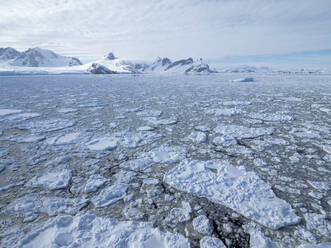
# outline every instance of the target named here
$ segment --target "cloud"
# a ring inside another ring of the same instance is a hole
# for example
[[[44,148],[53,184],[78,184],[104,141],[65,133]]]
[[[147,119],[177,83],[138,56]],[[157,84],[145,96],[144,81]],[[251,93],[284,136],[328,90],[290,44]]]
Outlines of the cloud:
[[[194,57],[217,58],[229,56],[244,56],[296,52],[308,50],[330,49],[331,39],[331,17],[328,12],[331,7],[331,2],[327,0],[277,0],[180,0],[143,0],[139,1],[129,0],[97,0],[93,1],[85,0],[31,0],[27,1],[15,0],[8,1],[0,0],[0,46],[12,46],[23,49],[33,46],[39,46],[52,49],[60,53],[79,56],[84,58],[99,57],[112,50],[121,57],[146,59],[158,56],[168,56],[174,58],[193,56]]]

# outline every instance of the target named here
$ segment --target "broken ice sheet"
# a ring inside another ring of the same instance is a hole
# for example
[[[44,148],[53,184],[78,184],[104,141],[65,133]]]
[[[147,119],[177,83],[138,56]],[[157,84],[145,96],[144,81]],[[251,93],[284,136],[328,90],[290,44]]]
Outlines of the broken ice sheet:
[[[283,200],[276,197],[270,186],[263,181],[254,173],[242,167],[236,167],[226,162],[216,160],[210,161],[184,160],[178,166],[167,172],[163,181],[180,190],[192,193],[201,197],[205,197],[214,202],[225,205],[240,213],[246,217],[270,228],[275,229],[300,222],[301,218],[297,216],[289,204]],[[218,170],[215,174],[211,169]]]
[[[152,150],[148,152],[140,153],[137,159],[126,161],[121,164],[120,167],[138,171],[141,171],[153,164],[160,163],[175,163],[179,162],[184,159],[185,159],[186,155],[186,149],[179,147],[163,145],[159,147]]]
[[[58,166],[60,167],[50,169],[47,171],[43,173],[41,173],[32,178],[27,184],[27,186],[35,187],[39,187],[48,190],[53,190],[67,188],[69,184],[69,182],[72,176],[72,174],[70,170],[68,170],[66,166]]]
[[[64,119],[50,119],[46,120],[42,120],[30,121],[18,124],[17,128],[25,130],[29,130],[34,133],[42,133],[60,130],[74,126],[76,123],[76,121]]]
[[[61,247],[65,246],[76,247],[127,247],[164,248],[171,247],[190,248],[189,241],[181,235],[167,232],[162,232],[158,229],[153,227],[153,223],[130,221],[120,221],[113,219],[98,217],[91,213],[86,213],[73,216],[63,215],[50,219],[44,223],[39,223],[28,229],[28,234],[21,233],[19,240],[17,237],[5,236],[2,244],[6,247]]]

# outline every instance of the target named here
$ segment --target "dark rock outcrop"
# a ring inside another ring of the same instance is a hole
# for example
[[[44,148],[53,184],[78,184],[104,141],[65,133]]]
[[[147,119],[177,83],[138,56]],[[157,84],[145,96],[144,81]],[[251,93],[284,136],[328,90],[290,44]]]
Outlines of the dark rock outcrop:
[[[184,59],[176,61],[170,64],[165,70],[168,70],[176,66],[181,66],[191,64],[193,63],[193,59],[191,58],[187,58],[189,59]]]
[[[89,72],[93,74],[116,74],[119,72],[113,71],[104,66],[97,63],[93,63],[88,69],[88,73]]]

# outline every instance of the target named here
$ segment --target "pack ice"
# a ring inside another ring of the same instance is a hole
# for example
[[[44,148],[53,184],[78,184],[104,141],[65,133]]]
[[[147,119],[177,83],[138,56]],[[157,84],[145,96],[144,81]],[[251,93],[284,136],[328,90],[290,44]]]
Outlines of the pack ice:
[[[143,248],[164,248],[168,247],[181,248],[186,248],[190,247],[189,241],[179,234],[166,233],[162,232],[158,229],[153,227],[152,223],[131,221],[119,221],[112,219],[97,217],[93,214],[88,212],[87,213],[75,216],[63,215],[53,218],[42,224],[37,224],[25,235],[21,234],[21,239],[10,239],[10,236],[3,240],[4,247],[22,247],[26,248],[41,247],[120,247]]]
[[[163,181],[182,191],[189,192],[201,197],[205,197],[216,203],[223,204],[231,208],[244,216],[272,229],[278,229],[282,227],[300,222],[301,218],[296,215],[295,212],[287,202],[276,197],[270,186],[263,181],[253,172],[249,171],[243,167],[235,167],[227,162],[215,160],[211,161],[184,160],[177,166],[165,174]],[[212,171],[217,169],[217,174]]]

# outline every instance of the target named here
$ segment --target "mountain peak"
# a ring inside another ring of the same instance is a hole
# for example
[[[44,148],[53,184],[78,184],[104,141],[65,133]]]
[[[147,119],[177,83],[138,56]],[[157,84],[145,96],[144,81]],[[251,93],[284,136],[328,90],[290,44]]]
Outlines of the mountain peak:
[[[114,53],[111,52],[109,53],[105,56],[107,58],[105,59],[112,60],[117,59],[117,57],[115,57]]]

